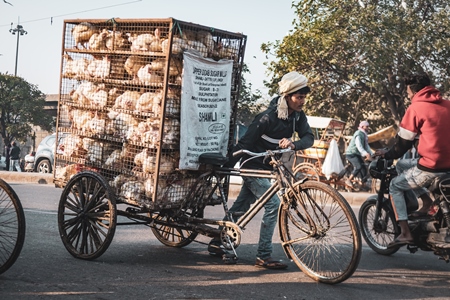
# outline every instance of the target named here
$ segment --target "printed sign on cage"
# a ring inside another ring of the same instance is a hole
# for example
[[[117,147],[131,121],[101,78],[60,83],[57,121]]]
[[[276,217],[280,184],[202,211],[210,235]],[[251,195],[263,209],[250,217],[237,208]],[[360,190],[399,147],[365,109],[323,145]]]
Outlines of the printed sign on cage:
[[[199,155],[203,153],[220,153],[226,157],[229,136],[231,91],[231,85],[233,62],[232,60],[225,60],[215,61],[211,59],[205,58],[193,51],[186,51],[183,55],[183,72],[181,102],[180,157],[179,169],[184,169],[197,170],[199,166],[198,159]]]

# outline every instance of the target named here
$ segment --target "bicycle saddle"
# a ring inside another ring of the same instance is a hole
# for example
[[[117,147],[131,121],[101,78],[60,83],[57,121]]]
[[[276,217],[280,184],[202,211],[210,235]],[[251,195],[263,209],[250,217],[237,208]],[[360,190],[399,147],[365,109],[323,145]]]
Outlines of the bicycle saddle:
[[[221,153],[204,153],[199,156],[199,163],[204,164],[209,164],[221,166],[228,162],[228,157],[223,156]]]

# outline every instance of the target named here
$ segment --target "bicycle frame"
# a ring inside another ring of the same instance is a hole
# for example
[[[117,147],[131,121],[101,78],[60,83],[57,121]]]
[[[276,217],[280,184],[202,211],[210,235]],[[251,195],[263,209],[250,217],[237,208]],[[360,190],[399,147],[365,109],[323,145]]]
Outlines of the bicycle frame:
[[[230,175],[247,177],[266,178],[274,180],[273,184],[270,187],[260,198],[256,200],[254,204],[234,223],[243,229],[275,194],[281,190],[287,188],[292,187],[292,180],[294,176],[284,165],[279,159],[276,159],[271,156],[271,164],[274,169],[272,170],[237,169],[224,168],[220,167],[213,169],[213,175],[217,177],[217,184],[222,188],[220,183],[222,177]],[[224,208],[228,218],[232,221],[234,221],[225,202],[224,203],[225,207]],[[292,150],[285,149],[280,153],[292,151]],[[221,190],[222,199],[226,199],[223,195]],[[272,154],[269,150],[268,154]],[[215,188],[213,190],[214,193]]]

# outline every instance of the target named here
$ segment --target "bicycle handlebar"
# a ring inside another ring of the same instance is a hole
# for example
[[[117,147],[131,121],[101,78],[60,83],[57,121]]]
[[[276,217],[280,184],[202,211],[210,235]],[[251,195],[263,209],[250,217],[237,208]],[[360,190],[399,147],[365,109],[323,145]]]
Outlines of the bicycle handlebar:
[[[242,149],[237,151],[233,153],[233,156],[237,156],[242,154],[246,154],[250,156],[257,157],[265,156],[285,153],[292,152],[296,151],[289,148],[284,148],[286,149],[268,150],[265,152],[253,152],[248,150]]]

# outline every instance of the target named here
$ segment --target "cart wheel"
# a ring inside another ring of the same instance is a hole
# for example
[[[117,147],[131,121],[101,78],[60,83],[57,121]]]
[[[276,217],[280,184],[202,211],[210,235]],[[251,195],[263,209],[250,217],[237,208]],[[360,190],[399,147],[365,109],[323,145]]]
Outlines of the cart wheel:
[[[84,171],[74,176],[66,185],[61,196],[58,209],[58,225],[61,238],[64,245],[71,255],[77,258],[89,260],[97,258],[103,254],[109,246],[113,238],[115,232],[117,217],[115,196],[111,188],[103,177],[97,173],[89,171]]]
[[[188,245],[197,237],[198,233],[193,231],[176,227],[175,223],[182,224],[186,223],[188,218],[194,217],[203,218],[204,209],[206,204],[209,200],[209,196],[216,181],[215,177],[208,174],[207,175],[203,175],[198,178],[190,189],[189,195],[183,200],[179,209],[177,210],[161,212],[153,216],[154,219],[158,221],[152,226],[152,230],[156,238],[163,244],[167,246],[180,248]]]
[[[313,164],[307,163],[302,163],[295,167],[294,171],[294,175],[296,178],[300,180],[305,178],[306,176],[309,180],[320,181],[320,177],[318,172]]]
[[[186,229],[178,228],[175,226],[171,226],[171,223],[174,223],[174,218],[167,214],[163,213],[159,213],[153,217],[156,221],[154,225],[151,228],[153,233],[158,240],[163,244],[170,247],[176,247],[180,248],[188,245],[197,237],[198,233]],[[197,213],[196,217],[203,217],[203,211]],[[162,221],[165,224],[161,224]]]

